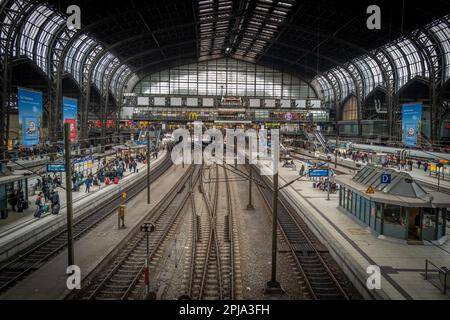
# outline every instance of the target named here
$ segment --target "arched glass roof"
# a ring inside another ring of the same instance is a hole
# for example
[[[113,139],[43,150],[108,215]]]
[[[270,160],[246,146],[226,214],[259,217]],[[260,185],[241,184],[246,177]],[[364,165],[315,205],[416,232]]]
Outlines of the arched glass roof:
[[[17,29],[19,33],[12,36],[9,46],[12,57],[26,57],[33,61],[48,77],[57,73],[57,67],[60,53],[64,51],[64,45],[73,37],[78,36],[68,49],[64,61],[64,71],[71,74],[76,81],[81,85],[83,84],[83,74],[88,55],[100,44],[95,38],[87,34],[79,34],[73,30],[69,30],[65,25],[65,20],[62,13],[43,3],[33,7],[24,7],[31,2],[24,0],[15,0],[8,4],[8,14],[3,15],[2,25],[0,39],[6,47],[6,38],[11,26],[12,22],[20,17],[23,27]],[[114,85],[110,84],[109,88],[114,89],[113,94],[116,95],[125,78],[120,76],[110,77],[110,73],[115,70],[120,62],[119,58],[109,52],[94,67],[94,75],[92,81],[101,91],[107,90],[107,79],[114,78]],[[126,66],[121,71],[127,69],[131,74],[131,69]]]
[[[430,36],[423,31],[417,32],[413,32],[410,37],[404,37],[392,42],[373,52],[356,58],[346,64],[348,69],[359,82],[360,79],[363,85],[362,96],[363,98],[370,94],[377,86],[385,86],[386,80],[383,76],[383,68],[387,75],[391,75],[391,81],[395,79],[394,87],[397,92],[410,81],[416,77],[420,77],[425,79],[429,79],[431,74],[430,65],[432,59],[440,53],[442,54],[443,68],[444,70],[443,81],[450,79],[450,17],[447,16],[430,24],[424,28],[438,40],[442,52],[437,52]],[[335,78],[338,84],[338,94],[343,99],[355,89],[355,84],[345,69],[338,67],[324,73],[328,75],[332,74]],[[320,78],[318,76],[315,78],[322,87],[324,93],[329,91],[327,82],[324,77]],[[326,101],[331,98],[331,94],[325,94]],[[421,47],[420,42],[427,48]],[[415,35],[419,36],[416,42]],[[356,69],[352,68],[352,65],[356,66]]]

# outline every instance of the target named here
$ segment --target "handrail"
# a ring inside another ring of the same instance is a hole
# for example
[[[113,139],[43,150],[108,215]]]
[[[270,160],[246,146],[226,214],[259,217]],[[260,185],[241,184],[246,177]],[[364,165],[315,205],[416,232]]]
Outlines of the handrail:
[[[447,289],[449,289],[450,285],[450,270],[445,267],[439,267],[434,264],[430,260],[426,259],[425,262],[425,280],[427,280],[441,290],[443,294],[447,294]],[[439,282],[442,286],[442,288],[441,288],[434,282],[429,280],[428,277],[428,266],[429,264],[436,268],[438,272],[438,278]]]

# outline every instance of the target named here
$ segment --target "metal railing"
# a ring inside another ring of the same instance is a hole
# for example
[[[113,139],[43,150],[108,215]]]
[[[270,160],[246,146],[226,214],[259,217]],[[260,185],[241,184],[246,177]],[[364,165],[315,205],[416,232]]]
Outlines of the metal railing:
[[[443,294],[447,294],[448,290],[450,287],[450,270],[445,267],[439,267],[437,266],[427,259],[426,258],[425,269],[425,280],[429,281],[432,284],[440,290]]]

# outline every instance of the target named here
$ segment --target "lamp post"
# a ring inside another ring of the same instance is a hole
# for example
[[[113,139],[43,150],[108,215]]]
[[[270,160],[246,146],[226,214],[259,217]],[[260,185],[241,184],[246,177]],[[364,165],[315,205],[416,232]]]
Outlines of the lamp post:
[[[330,200],[330,165],[331,159],[328,160],[327,178],[327,200]]]
[[[148,131],[147,138],[147,202],[150,206],[150,134]]]
[[[437,187],[437,191],[440,191],[440,177],[441,169],[443,166],[443,164],[441,163],[439,163],[436,165],[437,169],[438,183]]]
[[[70,148],[71,144],[70,137],[70,124],[65,122],[64,127],[64,136],[65,158],[66,185],[67,223],[67,235],[68,257],[68,266],[74,265],[74,258],[73,235],[73,230],[72,226],[73,218],[73,203],[72,199],[71,172],[71,152]]]
[[[272,207],[272,250],[271,273],[271,280],[266,284],[265,293],[268,294],[279,294],[283,293],[280,284],[276,279],[277,257],[277,239],[278,205],[279,183],[278,167],[279,155],[279,144],[275,143],[273,145],[273,184]]]
[[[144,268],[145,284],[147,298],[150,293],[150,287],[149,266],[149,237],[150,233],[155,231],[155,227],[153,223],[149,222],[144,222],[144,223],[145,224],[141,225],[141,232],[145,232],[146,240],[146,254]]]

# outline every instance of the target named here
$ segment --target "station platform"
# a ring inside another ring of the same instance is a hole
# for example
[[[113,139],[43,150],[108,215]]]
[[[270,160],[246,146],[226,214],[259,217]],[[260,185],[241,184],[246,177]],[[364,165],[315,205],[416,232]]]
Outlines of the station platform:
[[[49,213],[42,214],[40,218],[36,218],[33,216],[36,209],[35,201],[37,194],[29,197],[29,208],[20,213],[11,211],[7,219],[0,220],[0,262],[10,257],[43,238],[66,223],[66,194],[64,189],[60,188],[56,188],[60,197],[61,207],[59,215],[53,215]],[[138,173],[133,173],[128,170],[124,172],[124,176],[117,185],[113,184],[107,186],[103,183],[98,186],[91,185],[89,193],[86,193],[86,188],[84,184],[80,187],[80,191],[72,193],[74,218],[75,218],[96,207],[101,202],[107,200],[134,183],[138,179],[147,173],[147,169],[146,165],[142,163],[138,163]],[[166,151],[161,151],[157,159],[151,159],[151,168],[155,168],[158,164],[162,162],[166,155]],[[98,163],[94,162],[92,170],[94,173],[97,169]],[[65,186],[65,178],[63,173],[62,186]],[[50,205],[49,200],[46,204]]]
[[[177,184],[179,179],[190,166],[171,166],[156,182],[151,185],[151,204],[147,205],[147,195],[145,191],[136,196],[127,203],[125,218],[125,228],[118,229],[117,215],[113,214],[108,217],[93,229],[75,242],[74,249],[75,265],[80,267],[82,281],[93,272],[104,265],[108,260],[109,255],[113,253],[122,242],[126,240],[130,233],[142,224],[148,212],[164,199],[171,188]],[[67,249],[64,249],[56,256],[47,262],[25,279],[0,296],[0,300],[54,300],[63,299],[72,292],[67,287],[67,276],[66,272],[67,264]]]
[[[308,177],[304,177],[300,180],[281,190],[281,195],[285,197],[308,224],[316,235],[324,244],[349,278],[361,292],[365,292],[366,298],[385,299],[403,299],[407,300],[418,299],[450,300],[450,295],[445,295],[436,287],[424,278],[426,259],[440,267],[450,267],[450,244],[449,240],[441,246],[429,245],[410,245],[378,239],[372,231],[349,214],[339,209],[339,194],[331,194],[328,202],[327,193],[314,188]],[[381,271],[381,290],[367,290],[366,281],[370,275],[366,273],[367,268],[372,265],[379,266]],[[300,161],[294,160],[297,170],[280,167],[279,174],[281,187],[285,184],[299,178],[298,170],[301,166]],[[449,231],[449,225],[447,221],[447,235]]]
[[[394,169],[397,171],[402,172],[400,171],[406,172],[412,176],[412,177],[426,188],[428,186],[437,187],[438,183],[437,177],[430,175],[429,171],[425,172],[422,165],[421,169],[418,169],[416,162],[414,162],[412,171],[406,170],[401,170],[396,167],[389,166],[389,168]],[[341,165],[338,169],[347,173],[354,173],[354,172],[367,164],[366,162],[358,161],[354,161],[351,159],[342,157],[338,157],[337,162],[338,166]],[[440,179],[439,183],[441,191],[450,193],[450,180],[446,179]],[[304,149],[296,149],[299,154],[309,157],[315,157],[315,152],[310,152]],[[332,162],[329,166],[334,169],[335,156],[330,154]],[[317,152],[320,156],[322,160],[326,159],[327,155],[325,153]],[[360,168],[356,167],[360,164]]]

